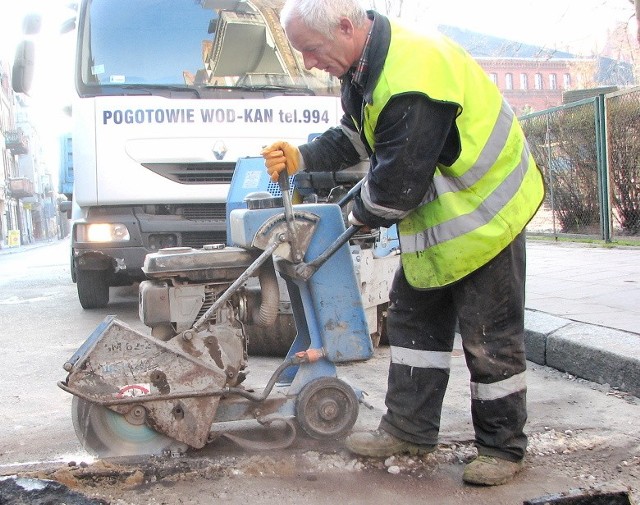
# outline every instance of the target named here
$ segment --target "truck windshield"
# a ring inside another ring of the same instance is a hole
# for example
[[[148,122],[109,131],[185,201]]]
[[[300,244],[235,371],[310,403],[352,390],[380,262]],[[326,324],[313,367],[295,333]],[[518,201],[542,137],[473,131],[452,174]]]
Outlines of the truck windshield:
[[[278,13],[283,2],[276,0],[87,0],[79,18],[78,84],[80,95],[112,94],[139,91],[153,94],[157,90],[188,90],[196,97],[202,96],[194,89],[206,89],[274,91],[324,95],[335,95],[339,88],[339,81],[323,72],[305,70],[301,57],[288,43],[279,22]]]

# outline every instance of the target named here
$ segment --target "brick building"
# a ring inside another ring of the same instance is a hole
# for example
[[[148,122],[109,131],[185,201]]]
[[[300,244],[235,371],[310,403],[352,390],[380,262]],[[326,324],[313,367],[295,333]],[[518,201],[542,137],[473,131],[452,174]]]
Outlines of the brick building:
[[[577,81],[581,80],[576,67],[570,59],[561,59],[537,60],[512,58],[506,59],[479,58],[478,61],[487,73],[502,91],[503,95],[518,115],[534,111],[544,110],[559,105],[563,103],[563,92],[575,88]]]
[[[441,26],[437,29],[467,49],[497,85],[506,99],[518,115],[562,105],[565,92],[585,88],[595,88],[605,86],[617,86],[621,87],[634,85],[633,65],[628,61],[623,61],[604,56],[585,58],[567,52],[548,49],[494,37],[449,26]]]

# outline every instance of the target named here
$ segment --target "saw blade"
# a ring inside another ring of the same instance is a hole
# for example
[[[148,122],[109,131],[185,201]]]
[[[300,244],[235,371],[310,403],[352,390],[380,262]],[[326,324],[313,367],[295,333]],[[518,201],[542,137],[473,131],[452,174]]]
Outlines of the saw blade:
[[[83,447],[89,452],[100,457],[136,456],[140,455],[161,454],[168,450],[183,450],[184,446],[173,439],[156,431],[144,424],[130,424],[124,416],[105,407],[74,396],[72,403],[72,419],[76,434]]]

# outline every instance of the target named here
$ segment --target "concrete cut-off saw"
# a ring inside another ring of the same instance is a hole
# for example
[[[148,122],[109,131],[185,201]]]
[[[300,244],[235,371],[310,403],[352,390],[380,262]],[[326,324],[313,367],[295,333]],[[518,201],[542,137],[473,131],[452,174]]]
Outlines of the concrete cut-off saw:
[[[72,416],[76,434],[85,449],[101,457],[172,453],[201,448],[223,434],[241,445],[266,448],[275,445],[251,443],[237,434],[248,427],[283,428],[286,433],[277,443],[280,448],[292,444],[298,428],[314,439],[333,439],[345,436],[355,424],[364,393],[338,377],[336,364],[370,359],[376,342],[371,336],[380,334],[381,308],[387,307],[389,283],[398,261],[397,239],[390,230],[374,233],[373,246],[353,245],[360,228],[345,225],[345,209],[358,186],[342,192],[337,203],[292,203],[292,177],[282,176],[277,186],[268,179],[262,158],[245,158],[238,161],[231,185],[227,207],[227,244],[206,246],[202,249],[170,248],[148,255],[144,267],[148,279],[140,284],[139,318],[153,330],[146,336],[113,316],[108,315],[64,365],[68,376],[57,385],[73,395]],[[247,326],[282,329],[283,300],[296,330],[288,351],[263,388],[248,388],[243,383],[249,370]],[[239,190],[244,196],[241,204],[230,203]]]

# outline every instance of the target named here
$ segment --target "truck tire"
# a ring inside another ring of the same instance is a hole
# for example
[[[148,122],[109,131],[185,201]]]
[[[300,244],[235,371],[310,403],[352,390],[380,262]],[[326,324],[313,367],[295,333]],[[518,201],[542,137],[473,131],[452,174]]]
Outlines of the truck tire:
[[[106,307],[109,301],[109,292],[108,271],[100,270],[76,270],[76,283],[78,296],[81,306],[85,309],[93,309]]]
[[[70,271],[71,279],[73,283],[76,283],[76,271],[74,257],[73,251],[72,250],[70,257]]]

